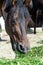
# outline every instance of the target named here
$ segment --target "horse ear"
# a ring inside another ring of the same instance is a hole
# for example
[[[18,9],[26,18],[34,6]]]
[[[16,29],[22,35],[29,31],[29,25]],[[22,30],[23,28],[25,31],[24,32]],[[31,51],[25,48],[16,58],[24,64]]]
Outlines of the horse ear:
[[[12,6],[14,6],[17,1],[18,0],[12,0]]]
[[[12,0],[12,6],[14,6],[14,1],[16,0]]]
[[[25,5],[28,6],[29,6],[31,0],[25,0]]]

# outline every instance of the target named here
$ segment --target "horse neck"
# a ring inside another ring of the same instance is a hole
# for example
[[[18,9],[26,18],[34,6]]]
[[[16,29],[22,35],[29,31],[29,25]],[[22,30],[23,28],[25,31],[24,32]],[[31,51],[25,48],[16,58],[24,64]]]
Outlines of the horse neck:
[[[3,16],[3,10],[2,12],[3,2],[5,0],[0,0],[0,17]]]

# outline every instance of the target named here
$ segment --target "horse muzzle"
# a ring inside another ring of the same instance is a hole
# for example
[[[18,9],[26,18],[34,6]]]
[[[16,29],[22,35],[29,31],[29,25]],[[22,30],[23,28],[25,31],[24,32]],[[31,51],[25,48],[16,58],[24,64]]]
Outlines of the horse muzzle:
[[[30,47],[29,46],[27,47],[20,42],[17,47],[18,47],[18,50],[22,53],[26,53],[30,51]]]

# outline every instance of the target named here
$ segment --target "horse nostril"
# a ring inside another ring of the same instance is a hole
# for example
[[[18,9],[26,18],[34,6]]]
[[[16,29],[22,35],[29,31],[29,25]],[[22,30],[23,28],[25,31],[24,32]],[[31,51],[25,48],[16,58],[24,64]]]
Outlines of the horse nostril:
[[[20,51],[22,53],[26,53],[30,51],[30,49],[29,48],[24,46],[24,45],[21,44],[23,43],[19,43],[17,47],[18,47],[18,51]]]
[[[18,44],[18,51],[22,52],[23,54],[25,50],[25,49],[23,45],[22,44]]]
[[[20,46],[21,50],[25,51],[24,50],[24,48],[21,44]]]

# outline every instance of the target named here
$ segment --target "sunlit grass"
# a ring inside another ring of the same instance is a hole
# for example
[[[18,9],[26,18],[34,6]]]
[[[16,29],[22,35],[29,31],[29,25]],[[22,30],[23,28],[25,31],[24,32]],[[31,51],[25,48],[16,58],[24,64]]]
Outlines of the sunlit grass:
[[[43,54],[43,46],[39,46],[41,47],[35,47],[31,49],[29,53],[25,54],[19,53],[21,52],[16,52],[16,58],[14,60],[10,60],[3,58],[4,59],[0,59],[0,65],[43,65],[43,58],[42,60]]]
[[[10,60],[5,58],[0,59],[0,65],[43,65],[43,46],[39,46],[41,47],[35,47],[31,49],[29,53],[25,54],[19,53],[21,52],[16,52],[16,58],[14,60]],[[43,44],[43,40],[38,39],[40,40],[37,41],[37,45],[38,43]],[[39,36],[37,35],[42,35],[43,33],[43,31],[41,32],[38,31],[36,35]],[[35,43],[36,40],[37,39],[33,40]],[[31,38],[32,37],[28,38],[31,39]],[[4,30],[3,29],[3,31],[4,31]]]

